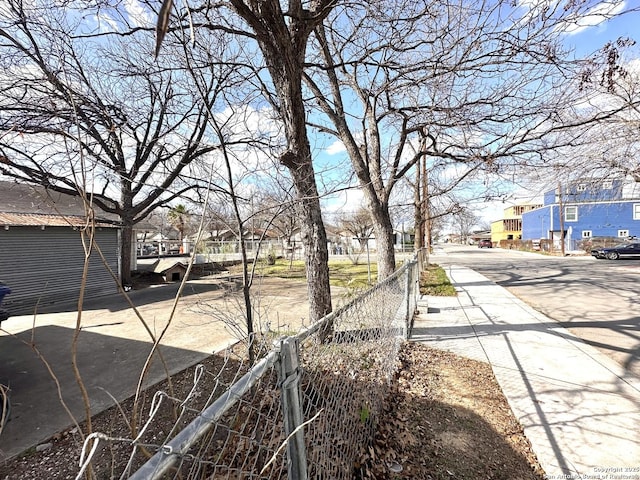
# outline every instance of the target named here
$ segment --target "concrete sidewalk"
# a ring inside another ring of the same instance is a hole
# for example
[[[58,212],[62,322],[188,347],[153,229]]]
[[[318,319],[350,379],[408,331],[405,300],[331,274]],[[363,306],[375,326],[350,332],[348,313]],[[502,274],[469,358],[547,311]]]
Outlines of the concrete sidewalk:
[[[446,266],[447,274],[458,291],[458,297],[426,297],[421,300],[411,340],[489,363],[516,417],[521,423],[548,478],[617,478],[640,479],[640,379],[624,371],[622,367],[576,337],[552,320],[529,307],[509,292],[478,273],[465,267]]]

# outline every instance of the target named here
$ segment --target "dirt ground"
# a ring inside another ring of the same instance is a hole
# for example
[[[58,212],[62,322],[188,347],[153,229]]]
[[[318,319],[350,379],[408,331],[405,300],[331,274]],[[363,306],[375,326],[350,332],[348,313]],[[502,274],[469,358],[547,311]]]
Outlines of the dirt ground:
[[[489,365],[417,344],[407,342],[401,352],[398,372],[389,392],[386,409],[378,426],[376,437],[367,454],[354,465],[354,480],[411,479],[425,480],[478,479],[542,479],[544,474],[519,424],[513,415],[494,377]],[[0,463],[0,480],[75,479],[83,441],[77,429],[72,428],[56,434],[38,448]],[[243,351],[238,350],[211,356],[201,362],[207,371],[219,372],[211,385],[201,384],[202,390],[221,392],[244,370]],[[133,403],[130,399],[122,404],[92,417],[92,432],[109,432],[111,436],[131,437],[123,418],[129,418]],[[130,449],[123,443],[112,447],[107,458],[97,459],[97,478],[119,478]],[[184,398],[193,386],[194,367],[172,376],[172,386],[174,398]],[[148,411],[151,398],[157,390],[168,390],[169,386],[164,382],[145,391],[144,410]],[[164,425],[159,420],[153,424],[160,429],[174,425],[174,418],[167,412]],[[268,293],[269,284],[265,284],[266,293],[282,296],[282,286]],[[279,304],[293,300],[277,297]],[[286,308],[292,313],[295,300]]]
[[[388,420],[379,426],[374,447],[370,449],[365,478],[372,479],[471,480],[484,479],[507,480],[544,479],[544,473],[520,425],[513,415],[488,364],[469,359],[414,343],[407,343],[401,352],[401,366],[391,394],[386,416]]]
[[[357,466],[358,474],[353,478],[372,479],[422,479],[426,480],[475,479],[543,479],[543,473],[519,424],[514,417],[488,365],[417,344],[407,343],[401,353],[401,367],[391,390],[384,422],[379,425],[374,445],[368,449],[369,453]],[[77,476],[81,445],[77,432],[71,430],[57,434],[50,439],[48,448],[42,451],[31,450],[0,465],[0,479],[12,480],[73,479]],[[113,419],[119,416],[115,407],[93,418],[93,431],[127,434],[125,425],[116,426]],[[176,395],[184,394],[192,385],[193,369],[189,369],[173,377]],[[207,359],[207,369],[227,369],[230,376],[237,372],[237,363],[215,355]],[[132,405],[126,401],[122,407],[126,412]],[[120,457],[124,463],[127,457],[125,449]],[[111,478],[107,471],[97,478]],[[110,452],[114,458],[118,458],[117,452]]]

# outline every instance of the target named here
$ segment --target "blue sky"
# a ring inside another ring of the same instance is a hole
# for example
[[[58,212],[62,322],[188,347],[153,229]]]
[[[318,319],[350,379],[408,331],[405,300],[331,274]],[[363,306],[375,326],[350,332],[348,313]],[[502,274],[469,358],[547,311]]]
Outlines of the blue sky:
[[[579,55],[587,55],[602,47],[608,42],[612,42],[621,37],[638,37],[638,32],[640,24],[640,12],[632,12],[610,20],[600,21],[594,18],[589,22],[585,22],[585,26],[566,36],[566,44],[574,48]],[[632,8],[632,1],[635,3],[637,0],[617,2],[620,6],[621,10]]]
[[[578,27],[564,36],[567,46],[574,48],[579,56],[589,54],[603,47],[606,43],[614,41],[620,37],[635,37],[640,23],[640,13],[635,12],[612,20],[603,21],[599,18],[593,17],[584,22],[577,22]],[[318,172],[329,180],[333,177],[344,177],[350,174],[350,166],[343,151],[329,138],[324,138],[313,147],[318,159]],[[493,204],[478,204],[482,217],[487,220],[494,220],[500,218],[504,208],[514,203],[526,202],[532,196],[528,193],[516,190],[510,200]],[[122,5],[129,20],[136,24],[152,24],[155,19],[142,6],[138,0],[123,0]],[[332,209],[354,211],[362,202],[362,194],[357,191],[348,191],[325,203]],[[585,0],[596,8],[600,5],[607,5],[615,11],[640,7],[640,0],[628,0],[624,1],[612,0]],[[115,28],[115,19],[111,18],[102,11],[102,15],[85,19],[92,28]],[[556,4],[564,0],[517,0],[517,5],[523,9],[527,9],[536,4]],[[323,172],[324,168],[332,168]]]
[[[574,50],[578,57],[583,57],[594,53],[610,42],[614,42],[621,37],[637,37],[640,43],[640,38],[637,34],[640,23],[640,13],[636,12],[606,21],[603,16],[595,15],[576,22],[576,26],[564,35],[566,46]],[[521,203],[534,203],[540,200],[542,193],[552,187],[541,186],[538,191],[527,191],[514,185],[512,195],[503,201],[491,202],[478,202],[474,207],[479,215],[486,223],[501,218],[504,209],[514,204]],[[591,11],[596,13],[605,10],[610,12],[617,13],[626,9],[640,6],[640,0],[630,0],[626,1],[608,0],[601,2],[590,0],[594,7]],[[362,194],[357,191],[345,192],[333,201],[326,201],[329,211],[334,209],[341,210],[362,203]],[[321,154],[319,158],[328,158],[324,155],[332,156],[334,161],[339,157],[344,156],[344,151],[339,147],[340,143],[336,142]],[[539,0],[520,0],[519,4],[523,9]],[[557,0],[545,0],[553,3]]]
[[[622,37],[632,38],[640,44],[640,12],[633,12],[611,19],[606,20],[599,16],[595,16],[580,22],[578,27],[565,35],[565,45],[574,50],[578,57],[588,56],[601,49],[608,43],[613,42]],[[505,202],[494,202],[478,205],[480,218],[488,222],[500,219],[505,208],[518,203],[532,203],[541,202],[541,196],[544,191],[551,189],[553,185],[548,187],[541,186],[538,191],[529,191],[519,188],[515,188],[510,198],[507,198]],[[627,9],[640,7],[640,0],[629,0],[623,1],[607,0],[599,3],[593,0],[595,12],[600,8],[612,9],[616,13]],[[521,0],[521,6],[536,0]],[[634,50],[630,55],[637,55],[638,49]],[[631,59],[627,56],[626,61]]]
[[[567,46],[575,50],[578,56],[588,55],[596,51],[609,42],[613,42],[620,37],[629,36],[633,37],[640,22],[640,13],[634,13],[610,20],[605,20],[599,13],[618,13],[627,9],[640,5],[640,0],[584,0],[594,7],[589,11],[595,15],[577,21],[575,28],[571,29],[565,36]],[[317,171],[320,177],[320,189],[323,190],[322,179],[328,180],[347,177],[351,172],[350,166],[342,145],[334,139],[321,135],[313,137]],[[521,203],[536,200],[534,192],[526,192],[515,187],[513,195],[504,202],[484,203],[476,205],[483,219],[490,221],[501,217],[503,209],[514,203]],[[362,193],[357,190],[350,190],[324,200],[324,206],[329,214],[333,211],[355,211],[363,202]],[[122,4],[130,19],[143,24],[152,22],[147,11],[142,8],[138,0],[124,0]],[[545,6],[562,6],[560,2],[569,0],[517,0],[516,7],[525,16],[528,11]],[[110,19],[101,19],[108,24]]]
[[[632,13],[610,20],[605,20],[599,13],[603,12],[616,13],[640,5],[640,0],[584,0],[594,7],[590,10],[594,15],[577,21],[576,26],[565,35],[566,45],[574,50],[578,56],[588,55],[600,49],[609,42],[613,42],[620,37],[628,36],[633,37],[640,24],[640,13]],[[349,177],[351,168],[341,143],[330,137],[318,134],[312,140],[314,144],[314,152],[321,191],[329,185],[322,185],[324,180]],[[524,203],[536,201],[536,192],[529,192],[514,186],[514,194],[503,202],[477,203],[478,212],[485,222],[501,218],[503,209],[515,203]],[[355,211],[363,202],[362,193],[358,190],[348,190],[326,199],[322,202],[328,215],[336,211]],[[124,0],[123,5],[130,19],[142,24],[152,22],[147,12],[142,8],[137,0]],[[517,0],[516,6],[525,16],[527,11],[550,5],[554,6],[565,0]],[[103,22],[110,23],[108,18],[103,18]]]

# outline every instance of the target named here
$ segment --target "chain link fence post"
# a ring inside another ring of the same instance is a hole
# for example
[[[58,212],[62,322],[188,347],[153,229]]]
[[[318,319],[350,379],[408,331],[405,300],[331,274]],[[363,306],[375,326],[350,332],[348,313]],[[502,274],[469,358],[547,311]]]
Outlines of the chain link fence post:
[[[170,477],[195,478],[251,478],[303,480],[314,479],[349,480],[353,478],[353,464],[361,460],[363,452],[373,439],[375,420],[384,414],[384,403],[390,381],[398,367],[398,353],[404,336],[410,335],[417,306],[421,266],[417,257],[390,276],[344,306],[292,337],[277,339],[270,351],[240,378],[227,385],[223,375],[226,362],[215,375],[215,386],[194,387],[180,405],[189,405],[203,393],[213,399],[200,411],[186,407],[175,428],[177,433],[151,444],[145,438],[132,440],[102,436],[101,440],[131,446],[130,458],[143,461],[141,449],[156,447],[156,454],[127,479],[150,480]],[[267,474],[256,474],[256,467],[270,459],[263,469]],[[172,413],[179,399],[175,398],[167,407]],[[178,431],[178,425],[189,420],[188,424]],[[243,363],[237,366],[239,372],[247,368]],[[126,477],[132,464],[127,464]],[[327,338],[326,331],[335,333]],[[149,423],[155,414],[149,413]]]
[[[403,336],[405,340],[408,339],[409,334],[410,330],[410,325],[412,317],[411,306],[411,277],[412,269],[410,265],[406,269],[405,274],[406,278],[404,288],[405,311],[404,334]]]
[[[414,318],[417,308],[417,300],[419,289],[419,281],[421,270],[421,264],[418,256],[417,255],[412,264],[409,265],[406,271],[407,278],[405,286],[406,304],[406,313],[405,332],[404,339],[406,340],[410,337],[413,326]]]
[[[281,340],[280,347],[280,358],[278,366],[279,382],[281,390],[282,407],[284,421],[285,435],[287,439],[288,479],[293,480],[307,480],[307,463],[304,436],[304,428],[298,428],[303,423],[302,400],[300,381],[300,374],[298,340],[292,337],[288,337]]]

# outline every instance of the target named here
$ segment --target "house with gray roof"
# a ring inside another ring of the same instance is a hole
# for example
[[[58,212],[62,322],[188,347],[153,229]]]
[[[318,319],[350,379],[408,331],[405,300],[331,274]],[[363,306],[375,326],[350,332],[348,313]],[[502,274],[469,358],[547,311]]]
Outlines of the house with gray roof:
[[[119,279],[118,238],[120,234],[116,218],[93,208],[89,216],[82,198],[63,194],[37,186],[0,181],[0,280],[11,289],[11,294],[4,297],[3,306],[9,310],[10,315],[32,314],[39,308],[59,304],[72,304],[78,301],[86,259],[88,254],[88,268],[84,293],[85,298],[117,293],[117,285],[109,270]],[[83,241],[83,232],[87,232],[88,220],[93,215],[95,228],[92,242]]]

